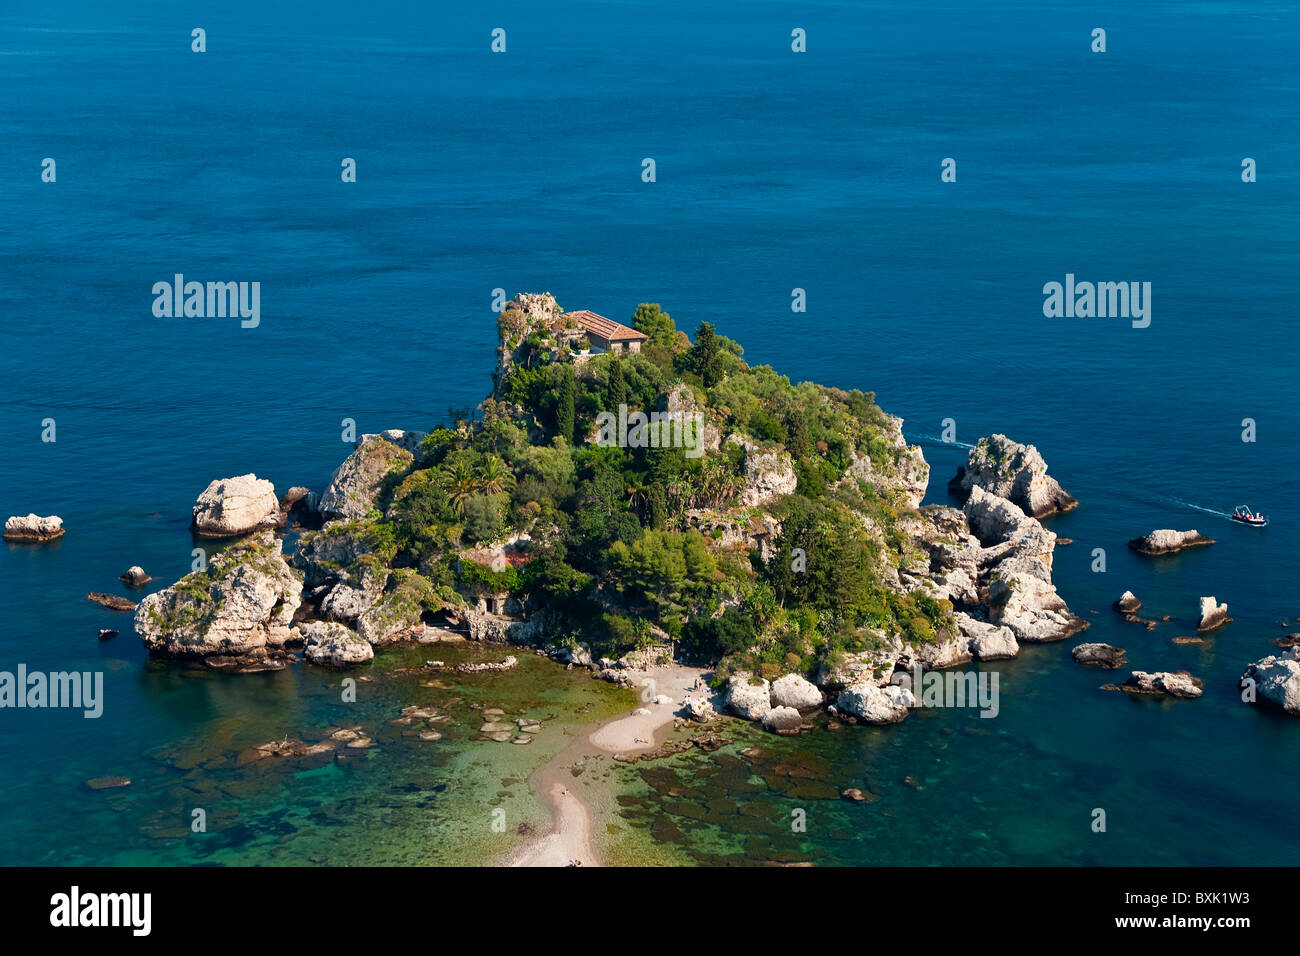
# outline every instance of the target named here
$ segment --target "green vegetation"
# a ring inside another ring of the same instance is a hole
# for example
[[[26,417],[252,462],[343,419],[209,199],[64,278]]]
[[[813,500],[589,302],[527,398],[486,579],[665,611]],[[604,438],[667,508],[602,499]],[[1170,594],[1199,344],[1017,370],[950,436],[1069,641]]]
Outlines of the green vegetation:
[[[546,612],[553,641],[584,642],[596,653],[614,656],[668,635],[686,652],[764,673],[813,669],[825,657],[871,648],[886,633],[929,642],[951,625],[951,607],[920,595],[900,595],[886,585],[890,569],[907,561],[910,541],[898,521],[911,507],[898,479],[896,430],[867,393],[792,382],[767,366],[748,366],[741,347],[701,322],[692,342],[657,304],[640,304],[629,322],[648,336],[639,353],[571,357],[559,329],[508,307],[499,321],[507,361],[478,421],[466,415],[428,434],[412,469],[397,478],[385,512],[319,533],[346,531],[364,540],[365,559],[418,570],[442,597],[512,594],[531,612]],[[646,412],[667,410],[670,398],[704,415],[704,432],[715,446],[694,457],[679,447],[613,447],[594,444],[598,416],[621,405]],[[762,452],[792,464],[798,485],[786,496],[742,507],[748,455]],[[489,566],[508,540],[513,561]],[[780,533],[769,539],[764,524],[780,522]]]

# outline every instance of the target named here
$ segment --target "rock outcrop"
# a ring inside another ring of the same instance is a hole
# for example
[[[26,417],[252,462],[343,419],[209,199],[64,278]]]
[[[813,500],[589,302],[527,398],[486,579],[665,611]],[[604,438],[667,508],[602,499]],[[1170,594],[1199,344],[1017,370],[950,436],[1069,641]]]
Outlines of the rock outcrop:
[[[1136,614],[1143,604],[1131,591],[1127,590],[1113,604],[1114,609],[1126,615]]]
[[[822,692],[813,684],[801,676],[793,673],[784,675],[773,682],[770,689],[770,702],[774,708],[792,708],[797,711],[813,710],[821,706],[824,700]]]
[[[770,684],[766,679],[751,684],[750,676],[742,673],[732,677],[728,680],[725,704],[732,713],[749,720],[760,720],[771,709]]]
[[[136,566],[132,566],[125,571],[119,576],[119,580],[133,588],[139,588],[153,580],[151,576],[146,573],[143,568]]]
[[[135,612],[135,627],[151,656],[199,660],[213,667],[253,671],[275,665],[293,640],[292,619],[301,602],[302,579],[287,564],[273,535],[268,532],[210,557],[205,571],[191,573],[170,587],[146,597]]]
[[[1228,607],[1226,603],[1218,604],[1213,596],[1201,596],[1200,601],[1200,616],[1197,630],[1203,632],[1216,629],[1228,623],[1233,619],[1227,615]]]
[[[363,612],[356,620],[357,633],[372,645],[381,646],[412,639],[411,631],[420,624],[421,616],[432,598],[432,588],[429,581],[410,569],[399,569],[391,573],[387,588],[373,605]]]
[[[710,721],[718,717],[711,701],[706,697],[700,696],[686,698],[685,707],[687,715],[690,719],[701,723]]]
[[[283,519],[273,484],[250,473],[244,475],[214,480],[199,496],[193,508],[192,530],[199,536],[206,538],[229,538],[264,530],[282,527]]]
[[[1291,715],[1300,716],[1300,657],[1295,649],[1285,654],[1265,657],[1249,665],[1242,677],[1243,698],[1256,704],[1275,708]]]
[[[321,666],[341,667],[368,662],[374,658],[373,646],[354,632],[340,624],[332,622],[308,622],[299,627],[304,655],[308,661]]]
[[[23,542],[44,542],[57,539],[65,533],[61,516],[39,516],[33,513],[25,516],[12,516],[6,519],[3,532],[3,540]]]
[[[1104,643],[1084,643],[1072,648],[1072,656],[1075,661],[1080,664],[1108,669],[1117,669],[1127,664],[1126,651],[1122,648]]]
[[[757,445],[732,434],[727,440],[741,445],[746,450],[741,467],[744,483],[739,495],[739,501],[742,507],[752,507],[768,503],[795,491],[798,481],[791,457],[784,452],[764,451]]]
[[[1188,548],[1215,544],[1214,540],[1194,530],[1182,531],[1167,529],[1158,529],[1143,537],[1132,539],[1128,542],[1128,547],[1145,555],[1158,555],[1176,553]]]
[[[915,698],[909,689],[896,684],[880,687],[872,683],[861,683],[848,688],[840,694],[836,702],[837,710],[870,724],[890,724],[899,722],[907,717],[911,707],[915,706]]]
[[[960,499],[968,495],[972,488],[980,488],[987,492],[1015,503],[1029,516],[1035,518],[1069,510],[1077,506],[1077,500],[1063,490],[1057,481],[1047,475],[1047,464],[1035,446],[1017,443],[1003,435],[995,434],[979,440],[969,453],[967,464],[949,484],[950,492]]]
[[[980,485],[971,487],[964,511],[974,532],[984,547],[978,558],[981,583],[986,589],[990,623],[1010,628],[1018,642],[1040,643],[1064,639],[1086,628],[1089,622],[1073,614],[1057,593],[1051,579],[1051,568],[1056,536],[1010,501],[985,491]]]
[[[1133,671],[1125,683],[1116,688],[1132,693],[1159,695],[1160,694],[1182,698],[1200,698],[1203,692],[1203,682],[1186,671],[1170,672],[1155,672]]]
[[[383,493],[413,465],[423,434],[398,430],[389,430],[378,434],[364,434],[352,453],[336,470],[318,504],[319,514],[326,520],[359,518],[380,507]]]

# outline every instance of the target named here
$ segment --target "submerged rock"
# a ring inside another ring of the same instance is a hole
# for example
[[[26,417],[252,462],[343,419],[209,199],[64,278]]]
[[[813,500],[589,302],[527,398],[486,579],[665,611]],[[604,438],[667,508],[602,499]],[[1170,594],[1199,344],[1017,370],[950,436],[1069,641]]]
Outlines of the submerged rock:
[[[131,781],[129,778],[121,776],[104,776],[102,777],[92,778],[86,781],[86,786],[93,790],[100,790],[124,787],[130,785]]]
[[[283,519],[273,484],[250,473],[244,475],[212,481],[199,496],[193,508],[192,528],[198,536],[208,538],[224,538],[240,536],[248,533],[282,527]]]
[[[1143,554],[1150,555],[1157,555],[1173,553],[1192,547],[1214,544],[1214,540],[1194,530],[1182,531],[1167,529],[1158,529],[1143,537],[1133,539],[1128,542],[1128,547]]]
[[[1123,648],[1104,643],[1084,643],[1072,648],[1072,657],[1077,663],[1111,669],[1116,669],[1123,666],[1127,663],[1126,652]]]
[[[1232,619],[1227,615],[1228,607],[1226,603],[1218,604],[1213,596],[1201,596],[1200,601],[1200,618],[1197,629],[1199,631],[1206,631],[1215,629],[1229,623]]]
[[[53,515],[49,516],[39,516],[33,513],[25,516],[10,516],[5,523],[3,533],[3,540],[26,542],[44,542],[60,538],[65,532],[61,517]]]
[[[128,599],[119,596],[101,592],[89,592],[86,599],[115,611],[130,611],[135,609],[137,605]]]

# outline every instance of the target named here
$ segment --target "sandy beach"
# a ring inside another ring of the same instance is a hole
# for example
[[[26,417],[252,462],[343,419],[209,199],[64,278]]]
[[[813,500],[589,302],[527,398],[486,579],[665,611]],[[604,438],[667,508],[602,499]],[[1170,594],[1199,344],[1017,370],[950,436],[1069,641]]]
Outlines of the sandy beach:
[[[660,744],[663,731],[671,726],[687,697],[700,692],[692,690],[707,671],[681,665],[669,665],[633,672],[641,699],[634,711],[584,729],[573,743],[535,773],[531,781],[532,788],[551,809],[553,827],[549,834],[516,851],[501,863],[506,866],[568,866],[573,861],[580,861],[583,866],[601,865],[592,842],[592,811],[574,787],[570,768],[575,762],[600,754],[631,753],[653,749]],[[672,702],[654,702],[655,697],[668,697]],[[702,693],[714,696],[707,688]]]

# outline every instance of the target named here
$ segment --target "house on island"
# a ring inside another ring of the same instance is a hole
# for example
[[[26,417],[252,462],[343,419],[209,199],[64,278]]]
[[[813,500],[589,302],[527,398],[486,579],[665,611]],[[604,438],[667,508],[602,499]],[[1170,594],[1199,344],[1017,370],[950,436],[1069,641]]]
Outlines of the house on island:
[[[644,333],[588,310],[579,310],[564,313],[559,316],[562,325],[572,324],[584,332],[591,343],[593,352],[597,351],[615,353],[636,353],[640,351],[641,344],[647,337]]]

